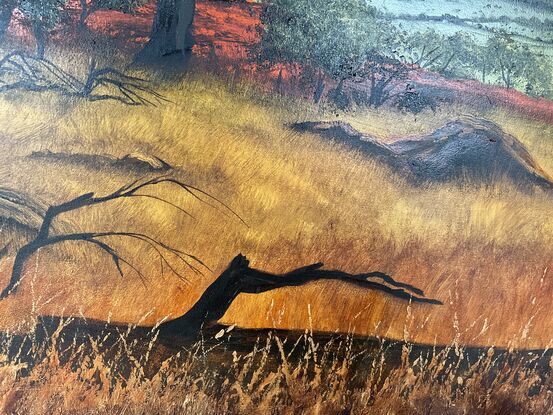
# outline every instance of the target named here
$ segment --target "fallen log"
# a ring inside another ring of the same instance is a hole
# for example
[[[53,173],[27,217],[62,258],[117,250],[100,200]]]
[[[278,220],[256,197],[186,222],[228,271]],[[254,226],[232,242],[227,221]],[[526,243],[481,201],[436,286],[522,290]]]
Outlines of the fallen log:
[[[321,280],[338,280],[364,288],[379,291],[398,299],[418,303],[441,305],[441,301],[425,297],[423,291],[411,285],[397,281],[382,272],[375,272],[359,274],[350,274],[342,271],[321,269],[324,263],[318,263],[299,268],[283,274],[274,274],[251,268],[249,260],[240,253],[231,262],[228,267],[204,292],[190,310],[180,317],[160,325],[160,334],[164,336],[185,337],[197,335],[203,327],[208,327],[216,324],[224,315],[238,295],[242,293],[256,294],[286,287],[295,287],[304,285],[310,282]]]

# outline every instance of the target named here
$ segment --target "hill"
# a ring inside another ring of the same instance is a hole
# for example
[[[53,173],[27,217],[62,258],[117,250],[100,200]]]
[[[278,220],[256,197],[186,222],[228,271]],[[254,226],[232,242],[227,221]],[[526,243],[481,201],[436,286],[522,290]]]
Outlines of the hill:
[[[433,29],[448,36],[456,31],[462,31],[470,33],[483,43],[495,31],[501,30],[511,34],[524,43],[551,56],[551,47],[552,41],[550,27],[553,20],[553,5],[549,2],[541,0],[522,1],[518,0],[501,0],[497,1],[475,0],[442,1],[437,0],[375,0],[371,3],[387,14],[388,18],[401,25],[404,30],[411,31]]]

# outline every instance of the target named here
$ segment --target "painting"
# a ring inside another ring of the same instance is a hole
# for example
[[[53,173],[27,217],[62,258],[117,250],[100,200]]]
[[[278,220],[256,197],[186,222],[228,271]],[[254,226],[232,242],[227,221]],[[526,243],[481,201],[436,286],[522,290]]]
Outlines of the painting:
[[[321,414],[553,414],[553,3],[545,0],[0,0],[0,414]]]

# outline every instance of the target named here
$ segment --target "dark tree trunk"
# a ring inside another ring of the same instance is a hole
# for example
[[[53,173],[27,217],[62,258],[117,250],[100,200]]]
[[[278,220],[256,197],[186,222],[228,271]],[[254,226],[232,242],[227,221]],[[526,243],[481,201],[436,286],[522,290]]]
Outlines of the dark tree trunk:
[[[340,79],[340,80],[336,88],[336,92],[339,94],[341,94],[343,93],[343,89],[345,81],[345,79]]]
[[[46,45],[46,34],[43,27],[38,21],[33,24],[33,32],[35,37],[36,45],[36,53],[37,57],[41,59],[44,58]]]
[[[159,327],[162,335],[184,336],[197,335],[202,327],[212,325],[222,318],[234,300],[240,292],[240,281],[249,264],[245,257],[239,256],[233,259],[229,266],[204,292],[191,309],[182,316],[176,319],[163,324]]]
[[[313,97],[314,103],[318,104],[320,101],[324,92],[325,86],[324,79],[324,75],[322,72],[318,74],[317,82]]]
[[[17,5],[17,0],[8,0],[4,1],[0,4],[0,41],[3,39],[11,21],[12,16],[13,12]]]
[[[441,69],[440,72],[441,73],[445,73],[449,67],[451,63],[455,57],[455,54],[452,54],[444,64]]]
[[[374,72],[375,71],[371,72],[370,94],[369,101],[369,107],[371,107],[374,105],[375,95],[376,76]]]
[[[382,80],[381,80],[377,82],[376,82],[371,89],[371,103],[374,108],[378,108],[383,105],[384,91],[385,86]]]
[[[212,42],[210,46],[209,59],[209,64],[211,69],[215,71],[220,71],[219,59],[217,53],[215,44]]]
[[[180,54],[185,57],[189,54],[193,45],[193,38],[191,32],[191,28],[195,12],[195,0],[158,0],[156,14],[154,20],[151,36],[149,41],[137,57],[138,60],[144,62],[155,62],[156,59],[169,55]]]
[[[278,94],[282,95],[283,93],[283,72],[282,67],[279,71],[278,76],[276,82],[276,90]]]
[[[89,15],[89,11],[87,3],[87,0],[80,0],[81,9],[81,13],[79,17],[79,24],[78,26],[79,30],[83,30],[85,28],[86,24],[86,19],[87,19]]]
[[[436,305],[443,304],[438,300],[424,297],[423,291],[411,285],[394,280],[391,276],[378,272],[374,272],[356,275],[336,270],[322,270],[323,263],[318,263],[299,268],[284,274],[274,274],[249,267],[249,260],[244,256],[240,254],[233,259],[228,267],[204,292],[189,311],[180,317],[160,325],[160,335],[170,337],[186,337],[197,336],[203,327],[213,326],[222,318],[233,302],[240,293],[256,294],[266,292],[285,287],[299,287],[316,280],[340,280],[357,286],[379,291],[401,300]],[[381,280],[384,284],[373,280]]]
[[[2,290],[1,297],[3,298],[10,294],[14,290],[21,280],[22,278],[25,265],[28,259],[33,255],[40,249],[39,245],[32,243],[23,247],[18,251],[13,264],[12,273],[10,280],[7,286]]]
[[[505,66],[501,60],[500,61],[501,76],[506,88],[509,89],[511,88],[510,69]]]
[[[238,255],[233,259],[228,267],[204,292],[188,312],[180,317],[159,325],[159,334],[166,338],[194,338],[201,335],[202,328],[206,328],[216,325],[224,315],[238,295],[242,293],[257,294],[285,287],[300,287],[314,281],[325,280],[337,280],[363,288],[379,291],[398,300],[430,305],[442,305],[441,301],[425,297],[423,291],[411,285],[397,281],[390,276],[380,272],[373,272],[361,274],[351,274],[337,270],[328,270],[322,269],[323,263],[317,263],[299,268],[283,274],[274,274],[250,267],[248,259],[242,255]],[[99,326],[104,330],[109,327],[120,331],[122,326],[83,320],[77,324],[84,328],[89,327],[93,330]],[[54,329],[58,328],[60,319],[46,319],[47,325]]]

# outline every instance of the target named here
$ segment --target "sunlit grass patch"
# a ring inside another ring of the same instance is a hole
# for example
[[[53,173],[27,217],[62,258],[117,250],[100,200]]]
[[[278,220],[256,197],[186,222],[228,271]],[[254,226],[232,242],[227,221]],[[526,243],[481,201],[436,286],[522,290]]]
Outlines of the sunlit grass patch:
[[[170,102],[156,106],[130,107],[114,102],[94,103],[38,94],[0,96],[0,131],[5,132],[2,157],[5,186],[25,191],[48,203],[58,203],[91,190],[103,195],[136,178],[132,171],[95,171],[83,166],[43,162],[26,158],[33,150],[121,156],[135,151],[160,157],[175,168],[172,174],[222,199],[245,219],[248,226],[165,186],[156,193],[189,210],[198,220],[194,220],[169,207],[150,202],[120,203],[65,216],[65,225],[80,230],[130,229],[149,233],[203,259],[217,274],[238,251],[249,255],[256,267],[279,272],[318,261],[352,272],[380,270],[410,281],[447,304],[441,307],[418,307],[413,310],[416,319],[413,341],[448,343],[455,334],[451,322],[456,313],[467,332],[462,339],[470,343],[481,329],[470,325],[487,317],[493,324],[487,333],[473,341],[506,344],[536,314],[526,346],[547,344],[553,324],[547,317],[547,304],[553,285],[547,277],[537,292],[536,308],[526,307],[536,293],[535,283],[550,265],[553,232],[551,196],[540,190],[518,188],[505,181],[484,185],[466,182],[414,186],[388,168],[344,146],[310,134],[296,134],[287,125],[302,120],[343,119],[384,141],[431,132],[450,120],[471,112],[468,108],[447,107],[415,117],[384,109],[338,114],[295,99],[268,95],[245,83],[229,82],[206,75],[189,74],[180,80],[158,82],[159,90]],[[134,321],[143,312],[154,309],[150,322],[167,315],[183,313],[216,275],[191,276],[191,286],[159,273],[159,265],[145,247],[121,242],[117,245],[151,277],[146,287],[129,272],[123,280],[100,253],[73,244],[40,253],[35,260],[39,281],[44,281],[45,296],[61,295],[60,299],[47,305],[42,312],[73,314],[81,312],[102,319],[111,311],[115,320]],[[356,332],[401,338],[406,306],[379,294],[347,288],[339,283],[316,283],[298,290],[288,289],[268,294],[240,296],[223,321],[251,327],[273,326],[265,317],[270,306],[285,310],[278,327],[305,328],[308,303],[318,310],[314,329],[348,331],[353,315],[365,310],[355,324]],[[502,112],[478,115],[493,119],[523,141],[547,172],[552,170],[547,126],[530,120],[519,123]],[[25,283],[20,295],[5,304],[6,323],[24,317],[32,296]]]

